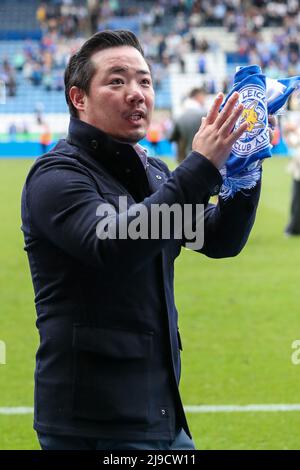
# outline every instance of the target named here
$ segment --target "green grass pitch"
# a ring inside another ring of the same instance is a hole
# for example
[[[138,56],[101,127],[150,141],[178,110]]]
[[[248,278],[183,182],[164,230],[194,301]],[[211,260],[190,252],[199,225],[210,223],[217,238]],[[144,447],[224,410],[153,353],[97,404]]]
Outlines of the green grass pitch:
[[[184,249],[176,264],[176,301],[180,316],[180,326],[183,343],[181,388],[184,405],[226,405],[300,403],[300,366],[291,364],[292,341],[300,338],[299,276],[300,268],[300,238],[285,238],[282,232],[287,221],[290,193],[290,179],[285,170],[287,159],[274,158],[264,163],[263,190],[255,226],[247,245],[241,254],[233,259],[213,260]],[[20,228],[20,198],[22,186],[32,160],[0,160],[0,210],[1,232],[0,259],[0,306],[0,339],[6,343],[7,364],[0,366],[0,407],[32,406],[34,361],[38,338],[35,326],[35,314],[30,276]],[[197,448],[202,449],[300,449],[300,411],[272,412],[187,414]],[[0,449],[39,449],[32,425],[32,415],[5,416],[0,414]]]

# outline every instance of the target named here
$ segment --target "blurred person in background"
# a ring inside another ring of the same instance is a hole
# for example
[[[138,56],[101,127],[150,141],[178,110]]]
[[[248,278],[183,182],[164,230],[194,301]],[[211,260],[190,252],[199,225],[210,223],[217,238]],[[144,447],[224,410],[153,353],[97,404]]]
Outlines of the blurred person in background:
[[[232,95],[220,113],[219,109],[224,97],[218,93],[199,130],[199,121],[188,155],[172,173],[160,159],[149,157],[138,143],[146,134],[151,121],[154,99],[152,76],[141,45],[133,32],[120,30],[99,32],[86,41],[78,52],[71,57],[65,72],[65,93],[71,116],[68,135],[46,154],[36,160],[27,177],[22,196],[22,226],[34,289],[40,343],[36,358],[34,426],[42,449],[91,450],[193,450],[194,446],[179,393],[181,340],[178,328],[178,315],[174,300],[174,262],[183,247],[190,245],[185,233],[179,238],[175,236],[175,221],[170,221],[170,237],[150,237],[155,224],[150,216],[154,207],[179,205],[182,210],[188,205],[204,204],[204,244],[197,252],[216,258],[236,256],[244,247],[254,222],[260,191],[260,182],[253,189],[240,192],[226,202],[220,197],[217,205],[207,203],[211,196],[218,194],[223,181],[219,170],[226,162],[233,144],[246,130],[247,122],[234,129],[244,107],[238,104],[238,92]],[[141,206],[147,214],[147,237],[131,237],[127,230],[137,222],[135,210]],[[113,228],[126,230],[127,237],[113,236]],[[106,220],[108,206],[114,209],[115,219]],[[120,209],[120,198],[126,196],[126,208]]]
[[[40,137],[41,153],[43,154],[47,152],[52,140],[50,128],[47,122],[43,120],[40,125],[41,126]]]
[[[159,154],[159,150],[160,142],[162,139],[162,126],[160,122],[151,122],[147,132],[146,137],[148,141],[151,145],[151,151],[153,156],[157,156]]]
[[[199,128],[202,118],[206,116],[207,112],[206,101],[206,90],[203,88],[193,88],[190,92],[188,97],[183,104],[183,110],[174,123],[174,127],[170,137],[170,142],[176,142],[177,146],[177,159],[178,163],[182,162],[183,160],[192,149],[192,144],[195,134]]]
[[[11,122],[8,127],[8,131],[9,139],[11,142],[15,142],[16,141],[17,133],[17,127],[15,122]]]
[[[285,137],[289,146],[291,147],[292,151],[292,157],[291,161],[288,166],[288,170],[291,175],[293,179],[292,186],[291,202],[290,207],[290,216],[288,224],[285,229],[285,233],[287,236],[300,235],[300,136],[299,125],[293,122],[287,122],[284,128]]]

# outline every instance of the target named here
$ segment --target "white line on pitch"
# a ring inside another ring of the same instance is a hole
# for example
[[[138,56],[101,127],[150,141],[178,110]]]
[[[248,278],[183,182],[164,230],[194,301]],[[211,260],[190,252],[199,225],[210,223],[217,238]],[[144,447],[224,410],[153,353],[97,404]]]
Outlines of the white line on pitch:
[[[246,412],[279,412],[296,411],[300,411],[300,404],[250,404],[248,405],[188,405],[184,407],[186,412],[191,413],[217,413]],[[33,408],[29,407],[0,407],[0,415],[20,415],[33,414]]]
[[[300,404],[250,404],[248,405],[215,405],[185,406],[185,411],[191,413],[212,413],[223,412],[227,413],[236,412],[262,412],[295,411],[300,411]]]
[[[0,407],[0,415],[18,415],[33,414],[33,408],[29,407]]]

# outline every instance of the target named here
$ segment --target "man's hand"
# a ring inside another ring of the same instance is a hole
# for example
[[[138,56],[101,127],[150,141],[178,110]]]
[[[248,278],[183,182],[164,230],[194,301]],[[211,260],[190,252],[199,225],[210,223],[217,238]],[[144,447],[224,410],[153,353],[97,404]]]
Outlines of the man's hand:
[[[202,118],[202,122],[199,130],[195,135],[192,146],[192,150],[199,152],[209,160],[219,169],[222,167],[228,158],[233,144],[244,133],[248,126],[247,122],[243,122],[238,128],[233,131],[235,125],[243,110],[243,104],[237,104],[239,97],[238,92],[234,92],[229,99],[221,112],[218,111],[223,100],[223,94],[219,93],[215,99],[213,104],[206,117]]]

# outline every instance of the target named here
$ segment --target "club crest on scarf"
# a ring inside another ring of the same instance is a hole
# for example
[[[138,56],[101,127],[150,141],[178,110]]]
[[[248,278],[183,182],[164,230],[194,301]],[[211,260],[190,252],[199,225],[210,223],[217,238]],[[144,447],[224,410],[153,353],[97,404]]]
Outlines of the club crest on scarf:
[[[246,121],[248,125],[247,130],[233,146],[232,153],[238,157],[247,158],[251,154],[269,146],[268,133],[266,124],[267,122],[267,110],[266,105],[265,92],[262,87],[255,85],[250,86],[248,85],[239,90],[240,96],[240,101],[244,107],[242,114],[236,126],[239,126]]]
[[[241,116],[236,125],[239,126],[242,122],[246,121],[248,125],[247,129],[241,137],[237,140],[233,146],[229,157],[225,165],[221,171],[223,178],[223,184],[219,195],[224,199],[231,197],[239,191],[252,188],[256,185],[260,178],[260,161],[264,158],[271,156],[268,126],[268,117],[266,95],[266,80],[265,76],[258,65],[252,65],[244,67],[238,67],[234,79],[234,84],[232,89],[222,105],[222,108],[233,92],[238,91],[240,96],[239,101],[243,104],[244,108]]]
[[[233,87],[224,101],[220,109],[222,109],[229,98],[235,91],[239,91],[240,97],[239,102],[243,103],[244,109],[236,127],[246,121],[249,127],[233,146],[229,157],[224,167],[220,170],[223,177],[223,184],[219,195],[224,199],[234,196],[237,192],[250,189],[254,187],[260,179],[261,175],[261,160],[271,157],[271,149],[268,125],[268,114],[275,114],[283,109],[289,97],[295,90],[300,88],[300,76],[289,77],[277,80],[266,77],[258,65],[248,65],[250,66],[238,67],[234,79]]]

